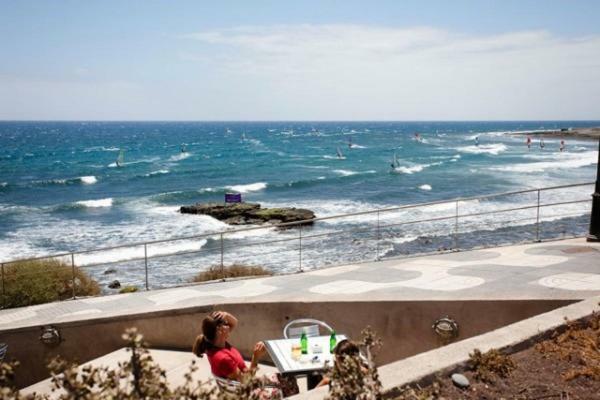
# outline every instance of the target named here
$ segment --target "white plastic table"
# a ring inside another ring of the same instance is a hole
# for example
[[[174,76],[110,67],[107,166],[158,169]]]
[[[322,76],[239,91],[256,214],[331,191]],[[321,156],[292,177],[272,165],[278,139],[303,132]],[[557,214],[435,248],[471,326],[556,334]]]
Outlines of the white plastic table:
[[[279,371],[284,374],[288,374],[299,375],[322,371],[325,367],[327,362],[330,367],[333,362],[333,355],[329,351],[329,346],[330,336],[318,336],[314,337],[308,337],[308,354],[302,354],[298,360],[292,359],[292,345],[301,343],[299,338],[268,340],[264,341],[268,352]],[[347,339],[345,335],[338,334],[336,337],[338,343],[343,340]],[[315,352],[315,344],[320,346],[321,352]]]

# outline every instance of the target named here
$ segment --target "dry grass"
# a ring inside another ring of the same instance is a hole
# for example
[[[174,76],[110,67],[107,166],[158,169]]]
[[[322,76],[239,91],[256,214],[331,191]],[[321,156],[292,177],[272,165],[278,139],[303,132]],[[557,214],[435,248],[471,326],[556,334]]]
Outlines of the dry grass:
[[[512,370],[516,368],[515,364],[509,356],[503,354],[495,348],[483,354],[480,350],[476,349],[468,356],[470,357],[469,361],[470,367],[473,371],[474,377],[478,380],[485,382],[493,383],[496,377],[500,377],[505,378],[509,376]]]
[[[562,376],[564,380],[571,380],[580,377],[588,377],[596,380],[600,380],[600,314],[593,314],[589,321],[579,322],[571,322],[567,321],[567,328],[565,332],[561,334],[556,334],[550,339],[540,343],[535,346],[538,351],[547,357],[554,355],[559,357],[560,359],[569,361],[574,367],[565,372]]]
[[[88,296],[97,295],[101,292],[98,284],[79,268],[74,268],[54,259],[47,259],[12,263],[4,265],[4,296],[3,301],[5,308],[26,306],[68,299],[73,296],[73,271],[75,278],[75,295],[80,296]]]
[[[192,278],[191,282],[203,282],[221,279],[256,276],[269,276],[273,275],[273,272],[260,266],[250,266],[238,264],[232,264],[234,265],[224,267],[222,270],[220,266],[212,266],[207,270],[201,272]]]

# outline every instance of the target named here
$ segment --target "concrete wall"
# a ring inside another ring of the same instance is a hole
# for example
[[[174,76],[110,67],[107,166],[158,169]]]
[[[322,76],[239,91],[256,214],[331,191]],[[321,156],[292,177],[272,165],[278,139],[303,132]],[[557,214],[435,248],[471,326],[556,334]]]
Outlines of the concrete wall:
[[[199,332],[201,320],[206,313],[216,309],[225,309],[238,317],[239,325],[231,340],[247,357],[255,341],[282,337],[282,328],[289,321],[297,318],[310,317],[326,321],[338,331],[352,338],[359,338],[361,330],[370,325],[383,340],[384,348],[377,361],[380,366],[442,345],[430,326],[437,319],[447,315],[459,322],[460,332],[459,340],[474,336],[506,325],[575,302],[567,300],[533,300],[485,301],[473,300],[466,301],[341,302],[218,304],[207,306],[106,319],[98,319],[56,324],[64,340],[58,347],[48,348],[39,341],[40,327],[32,327],[0,332],[0,342],[9,343],[9,357],[19,360],[21,365],[17,374],[18,387],[28,386],[49,376],[45,367],[48,359],[56,355],[81,362],[87,362],[124,346],[121,334],[129,327],[137,327],[151,347],[183,350],[190,349],[195,337]]]

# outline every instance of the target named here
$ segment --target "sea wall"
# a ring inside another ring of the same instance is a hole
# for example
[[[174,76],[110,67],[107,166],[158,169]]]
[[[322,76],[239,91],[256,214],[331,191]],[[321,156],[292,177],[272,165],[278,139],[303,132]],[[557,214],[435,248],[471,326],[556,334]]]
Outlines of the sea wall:
[[[547,311],[572,303],[571,300],[467,300],[463,301],[409,301],[245,303],[221,305],[217,302],[213,305],[108,318],[91,319],[52,325],[60,331],[62,341],[57,347],[49,347],[40,342],[41,327],[27,327],[0,332],[0,341],[8,343],[10,357],[19,360],[21,365],[17,374],[18,387],[25,387],[48,377],[45,366],[50,358],[57,355],[81,362],[85,362],[123,347],[122,332],[129,327],[137,327],[152,348],[190,350],[195,337],[199,332],[201,319],[210,311],[224,309],[239,317],[239,325],[231,340],[248,357],[255,341],[282,337],[282,328],[290,320],[309,317],[326,321],[338,331],[354,339],[358,339],[362,329],[370,325],[383,340],[384,350],[377,361],[382,365],[441,346],[441,341],[432,329],[433,321],[448,315],[459,323],[459,335],[457,340],[468,338]]]

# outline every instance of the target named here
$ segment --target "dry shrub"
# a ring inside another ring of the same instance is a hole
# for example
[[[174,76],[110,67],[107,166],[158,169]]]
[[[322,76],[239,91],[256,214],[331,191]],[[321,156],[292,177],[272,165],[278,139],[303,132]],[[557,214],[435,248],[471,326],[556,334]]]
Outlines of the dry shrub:
[[[359,345],[365,353],[366,361],[358,357],[348,356],[344,356],[341,362],[335,362],[331,370],[327,374],[330,378],[330,388],[327,400],[377,400],[382,398],[381,390],[382,386],[378,376],[378,372],[373,360],[381,346],[381,341],[371,329],[368,327],[361,332],[362,336],[362,340]]]
[[[18,361],[13,361],[9,362],[0,362],[0,399],[17,399],[19,395],[17,389],[15,385],[15,372],[19,365]]]
[[[68,299],[73,296],[73,268],[56,259],[43,259],[5,264],[4,269],[4,307],[8,308],[26,306]],[[75,266],[74,270],[75,280],[75,295],[80,296],[88,296],[97,295],[101,292],[98,284],[79,268]]]
[[[152,358],[142,337],[135,328],[127,330],[123,337],[132,356],[125,362],[119,363],[116,368],[87,366],[79,369],[78,365],[56,357],[49,365],[54,390],[60,400],[111,400],[115,399],[128,400],[164,399],[191,400],[260,400],[260,394],[265,382],[251,374],[244,376],[235,392],[222,391],[207,382],[194,381],[193,374],[198,368],[193,361],[184,377],[184,383],[180,386],[172,388],[168,385],[165,372]],[[0,363],[0,379],[2,399],[24,399],[10,384],[14,375],[14,366]],[[47,400],[47,395],[34,394],[25,398],[29,400]]]
[[[572,365],[577,365],[562,374],[563,379],[568,381],[580,377],[585,377],[600,380],[600,314],[594,313],[588,321],[575,322],[567,321],[567,330],[561,334],[555,333],[551,339],[538,343],[535,347],[538,351],[546,356],[555,355],[563,360],[567,360]]]
[[[474,373],[473,375],[476,379],[484,382],[493,383],[497,376],[504,378],[508,377],[510,374],[516,367],[510,356],[502,354],[498,349],[493,349],[483,354],[479,349],[475,349],[469,356],[469,364]]]
[[[439,382],[435,381],[429,386],[422,389],[418,384],[416,388],[408,387],[404,388],[398,397],[393,400],[444,400],[444,397],[441,397],[441,391]]]
[[[222,279],[255,276],[270,276],[274,274],[269,270],[260,266],[250,266],[238,264],[234,264],[230,266],[227,266],[222,269],[219,265],[211,266],[208,270],[201,272],[192,278],[191,282],[202,282]]]

